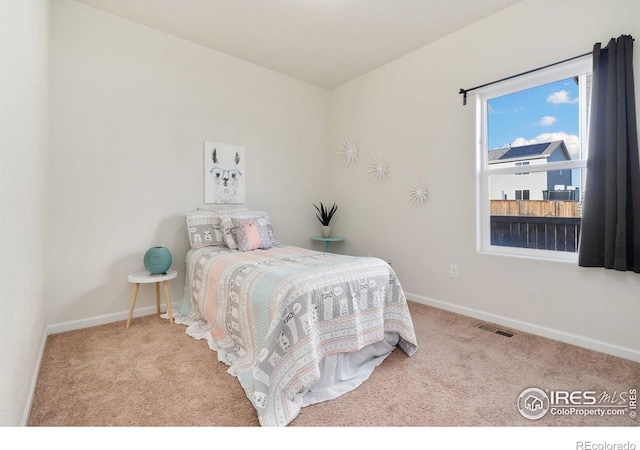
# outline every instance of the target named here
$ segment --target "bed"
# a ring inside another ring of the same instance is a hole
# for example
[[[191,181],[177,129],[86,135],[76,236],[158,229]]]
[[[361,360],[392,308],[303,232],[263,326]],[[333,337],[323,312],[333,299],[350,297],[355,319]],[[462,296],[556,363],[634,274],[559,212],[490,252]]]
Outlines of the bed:
[[[270,219],[265,212],[241,211],[197,211],[187,215],[187,229],[192,249],[187,252],[184,296],[180,309],[174,316],[175,322],[185,325],[187,334],[197,339],[206,339],[210,348],[217,352],[218,359],[228,365],[228,372],[237,378],[255,409],[261,426],[286,426],[308,405],[336,398],[362,384],[382,361],[398,347],[410,357],[417,351],[417,342],[406,298],[396,275],[387,263],[378,258],[346,256],[285,245],[275,239]]]

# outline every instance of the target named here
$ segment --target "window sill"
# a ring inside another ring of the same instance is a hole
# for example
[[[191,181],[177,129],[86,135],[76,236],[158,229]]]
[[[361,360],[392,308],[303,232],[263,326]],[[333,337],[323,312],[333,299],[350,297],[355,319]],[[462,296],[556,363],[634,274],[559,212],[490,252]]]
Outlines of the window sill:
[[[487,248],[479,249],[478,253],[482,255],[508,257],[534,260],[545,261],[556,263],[566,263],[577,264],[578,260],[578,253],[549,251],[541,250],[521,249],[512,247],[490,246]]]

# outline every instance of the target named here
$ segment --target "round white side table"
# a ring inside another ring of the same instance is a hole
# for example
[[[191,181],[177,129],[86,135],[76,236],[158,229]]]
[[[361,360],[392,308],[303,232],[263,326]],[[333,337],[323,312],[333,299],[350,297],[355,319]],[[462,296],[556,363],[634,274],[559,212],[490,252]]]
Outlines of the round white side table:
[[[126,323],[126,328],[128,329],[130,325],[139,288],[140,284],[155,283],[157,306],[157,313],[160,314],[160,282],[164,285],[165,294],[169,319],[169,323],[173,324],[173,318],[170,297],[168,287],[168,281],[177,277],[177,271],[173,270],[169,270],[164,274],[152,274],[148,272],[141,272],[133,273],[128,276],[128,281],[135,284],[130,307],[128,319]]]

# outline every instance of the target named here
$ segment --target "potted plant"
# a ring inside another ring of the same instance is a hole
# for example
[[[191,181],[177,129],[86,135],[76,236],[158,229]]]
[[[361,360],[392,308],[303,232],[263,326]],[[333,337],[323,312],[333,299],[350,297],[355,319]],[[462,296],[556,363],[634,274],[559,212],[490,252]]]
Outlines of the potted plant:
[[[332,207],[328,208],[320,201],[320,206],[314,205],[314,206],[318,212],[316,215],[318,219],[322,225],[322,237],[326,238],[330,237],[331,233],[331,228],[330,223],[337,209],[337,205],[334,203]]]

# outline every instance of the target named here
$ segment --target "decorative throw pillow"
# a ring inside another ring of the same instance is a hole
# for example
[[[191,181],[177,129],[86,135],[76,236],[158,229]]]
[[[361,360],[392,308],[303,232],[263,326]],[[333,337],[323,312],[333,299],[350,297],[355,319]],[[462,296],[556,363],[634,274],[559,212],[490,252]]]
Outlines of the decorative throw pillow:
[[[272,241],[270,247],[278,243],[273,236],[273,230],[271,222],[267,213],[263,211],[244,211],[246,212],[234,213],[220,213],[220,226],[224,241],[230,249],[238,249],[238,244],[237,242],[235,225],[232,219],[254,219],[263,218],[267,225],[261,225],[264,227],[268,227]]]
[[[245,219],[237,218],[232,218],[238,250],[242,252],[259,249],[267,249],[272,247],[275,240],[273,234],[273,228],[269,220],[266,217],[262,216],[257,218],[249,218]]]
[[[224,240],[220,219],[221,215],[238,214],[247,211],[246,207],[242,206],[230,209],[216,209],[212,210],[199,208],[195,211],[187,213],[186,217],[188,237],[192,248],[199,248],[207,246],[221,246],[226,247]]]
[[[186,215],[187,234],[190,242],[191,248],[199,248],[208,246],[225,245],[222,232],[220,226],[220,219],[218,213],[212,211],[198,210],[190,212]]]

